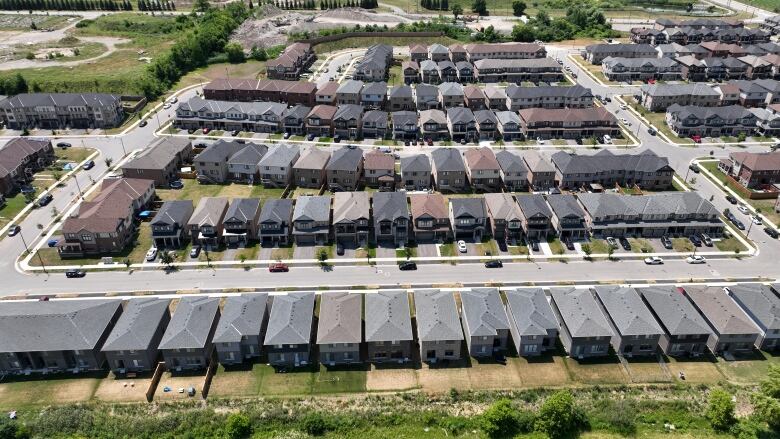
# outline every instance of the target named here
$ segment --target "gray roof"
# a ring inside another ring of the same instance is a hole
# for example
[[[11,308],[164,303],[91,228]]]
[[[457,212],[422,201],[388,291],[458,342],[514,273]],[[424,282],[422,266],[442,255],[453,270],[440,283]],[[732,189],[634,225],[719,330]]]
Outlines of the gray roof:
[[[435,44],[430,45],[428,49],[430,53],[447,54],[449,54],[449,49],[445,46],[442,45],[438,43],[433,43]]]
[[[164,224],[167,225],[173,225],[186,226],[192,214],[194,209],[192,200],[170,200],[164,202],[150,223],[151,226]]]
[[[678,215],[699,214],[707,217],[720,214],[713,205],[695,192],[671,192],[638,196],[601,193],[586,193],[580,194],[576,197],[592,217],[619,216],[634,216],[654,214],[659,215],[667,215],[671,213]]]
[[[301,104],[299,104],[285,110],[282,117],[285,119],[289,118],[300,119],[305,119],[310,112],[312,108]]]
[[[210,341],[212,326],[219,313],[219,298],[189,296],[181,298],[159,345],[159,349],[193,349],[204,348]]]
[[[224,220],[235,219],[241,222],[252,222],[260,208],[260,199],[256,198],[237,198],[233,199],[225,215]]]
[[[213,343],[236,343],[241,342],[244,336],[260,336],[267,309],[268,294],[264,293],[253,293],[251,294],[243,294],[236,296],[228,296],[225,300],[220,319],[213,338]]]
[[[426,101],[431,100],[435,101],[438,100],[438,89],[435,85],[425,84],[420,84],[415,87],[415,92],[416,100],[419,104],[422,99]]]
[[[303,149],[297,161],[293,166],[296,169],[309,169],[320,170],[325,169],[325,167],[330,158],[330,154],[327,150],[313,146],[308,146]]]
[[[533,216],[541,215],[547,218],[552,218],[552,212],[548,206],[543,195],[539,194],[532,194],[530,195],[524,195],[516,197],[518,203],[523,214],[526,218],[535,217]]]
[[[653,335],[662,335],[664,332],[638,293],[634,288],[614,286],[598,286],[594,288],[597,296],[617,330],[621,336]]]
[[[669,335],[691,335],[712,334],[710,327],[689,301],[677,287],[669,286],[661,287],[656,285],[655,287],[637,288],[658,321]]]
[[[120,97],[117,95],[98,93],[21,93],[8,98],[1,102],[3,108],[34,107],[44,106],[67,107],[79,106],[98,107],[106,107],[111,108],[119,105]]]
[[[600,172],[610,173],[612,171],[635,171],[649,173],[649,172],[672,171],[667,158],[657,156],[654,152],[647,150],[637,154],[617,154],[605,149],[595,154],[589,155],[572,154],[564,151],[558,151],[551,156],[552,163],[564,174],[578,174],[583,173],[596,174]]]
[[[549,330],[558,330],[559,326],[549,303],[544,292],[541,288],[519,288],[506,291],[507,306],[507,310],[513,318],[517,326],[517,331],[520,336],[530,335],[543,336],[547,335]]]
[[[218,226],[222,217],[222,213],[227,210],[229,200],[228,198],[204,197],[199,202],[194,212],[190,218],[188,225],[193,226],[200,226],[205,225]]]
[[[191,145],[191,141],[185,138],[171,137],[165,137],[158,140],[144,150],[137,156],[122,166],[123,169],[127,168],[132,169],[163,169],[174,160],[180,154]]]
[[[271,147],[262,159],[258,164],[260,166],[285,167],[291,167],[292,165],[299,155],[300,151],[299,147],[297,145],[287,144],[279,144]]]
[[[362,219],[368,220],[370,215],[370,205],[369,194],[366,192],[335,192],[333,200],[333,225],[343,221],[356,221]]]
[[[758,324],[767,330],[780,330],[780,297],[774,294],[769,286],[760,284],[740,284],[727,287],[731,295],[739,305],[749,313]]]
[[[333,292],[322,294],[320,300],[320,308],[317,333],[317,344],[356,343],[362,343],[362,293]]]
[[[400,218],[409,218],[409,213],[408,206],[405,194],[400,192],[377,192],[372,196],[373,214],[375,221],[390,220],[394,220]]]
[[[672,84],[656,83],[654,84],[650,84],[642,85],[641,88],[642,93],[646,93],[651,96],[677,96],[681,95],[698,96],[719,96],[718,92],[715,88],[708,84],[697,83],[689,84]]]
[[[313,292],[285,294],[273,297],[273,302],[267,327],[264,345],[301,344],[309,344],[311,340],[311,334],[315,297]]]
[[[362,105],[354,104],[343,104],[339,105],[333,117],[333,120],[357,120],[362,119],[363,109]]]
[[[256,166],[264,156],[268,150],[267,145],[249,144],[244,148],[229,158],[228,164],[245,165]]]
[[[396,111],[391,113],[391,116],[393,127],[397,127],[406,125],[410,125],[417,126],[419,117],[417,111]]]
[[[361,148],[352,148],[348,146],[344,146],[332,151],[330,159],[326,166],[326,170],[345,171],[353,171],[357,170],[363,158],[363,154]]]
[[[423,289],[414,291],[414,300],[418,339],[424,341],[463,340],[464,338],[453,293],[434,289]]]
[[[552,210],[559,219],[568,217],[572,218],[585,219],[585,212],[579,204],[574,196],[570,194],[558,194],[547,196],[547,201]]]
[[[437,67],[440,72],[445,69],[451,69],[455,70],[456,68],[455,64],[448,60],[444,60],[437,63]]]
[[[517,113],[512,111],[499,111],[495,113],[495,114],[498,121],[502,126],[509,123],[513,123],[520,127],[521,121]],[[505,150],[501,151],[510,152]]]
[[[0,339],[0,352],[43,352],[73,350],[90,350],[96,348],[102,336],[109,327],[114,316],[122,303],[117,300],[54,300],[45,302],[33,301],[18,302],[14,301],[3,301],[0,305],[0,331],[3,335]]]
[[[268,199],[263,205],[258,221],[259,223],[270,222],[279,223],[286,222],[290,223],[293,209],[293,199]]]
[[[449,200],[454,219],[464,216],[470,216],[478,219],[487,217],[487,212],[484,200],[482,197],[471,197],[467,198],[452,198]]]
[[[474,118],[478,124],[482,124],[487,122],[491,122],[495,125],[498,121],[496,114],[491,110],[485,109],[481,109],[483,110],[478,110],[474,112]]]
[[[458,61],[455,65],[457,70],[460,71],[465,69],[469,70],[473,70],[473,66],[470,62],[466,61]]]
[[[429,59],[424,59],[426,60],[421,60],[419,64],[420,69],[425,71],[430,70],[437,71],[438,66],[437,63]]]
[[[599,44],[595,44],[586,46],[585,50],[590,53],[613,53],[617,52],[626,53],[639,53],[652,52],[655,50],[654,46],[647,44],[632,44],[626,43],[612,44],[603,43]]]
[[[521,213],[518,205],[510,193],[486,193],[484,196],[484,200],[491,217],[501,219],[508,221],[521,219],[522,214]]]
[[[387,95],[387,82],[381,81],[379,82],[370,82],[365,84],[361,90],[361,94],[374,94],[383,96]]]
[[[337,90],[337,94],[347,93],[352,94],[359,94],[363,87],[364,83],[361,81],[351,79],[342,83]]]
[[[329,221],[330,217],[331,198],[328,196],[300,196],[296,200],[293,216],[293,221],[303,220],[320,221]]]
[[[572,98],[593,97],[591,90],[578,84],[571,86],[546,86],[522,87],[515,84],[509,84],[505,91],[508,98],[513,99],[523,99],[544,98],[548,97],[553,98],[563,97]]]
[[[228,159],[246,147],[246,145],[233,141],[229,141],[219,140],[209,146],[194,158],[194,162],[202,161],[207,162],[227,163]]]
[[[673,104],[666,109],[668,114],[676,114],[679,119],[684,119],[691,116],[701,120],[705,120],[716,117],[729,120],[733,120],[754,117],[746,108],[739,105],[716,107],[682,106],[678,104]]]
[[[600,308],[591,291],[587,289],[563,288],[551,289],[551,295],[563,321],[559,323],[565,326],[572,337],[612,337],[614,334],[610,327],[609,323]]]
[[[413,94],[412,89],[409,85],[398,85],[391,87],[389,94],[389,98],[412,98]]]
[[[502,170],[506,173],[508,172],[515,173],[527,174],[528,169],[520,154],[516,152],[504,149],[496,153],[496,158]]]
[[[412,331],[408,293],[404,290],[385,290],[372,294],[367,294],[365,298],[365,342],[401,341],[412,340],[413,336]]]
[[[272,115],[276,117],[281,118],[287,108],[287,104],[276,102],[246,102],[224,101],[204,99],[198,96],[195,96],[186,101],[179,102],[177,110],[188,111],[193,113],[210,112],[216,115],[223,114],[239,114],[244,116],[249,115],[261,116],[266,115]]]
[[[386,128],[388,124],[388,112],[380,110],[369,110],[363,114],[363,118],[362,119],[364,124],[369,123],[374,123],[376,127],[382,127]]]
[[[447,171],[462,172],[466,172],[466,167],[462,156],[458,150],[453,148],[438,148],[433,150],[431,154],[432,159],[437,172]]]
[[[726,292],[722,287],[686,286],[685,289],[686,293],[696,307],[717,333],[721,335],[736,334],[759,334],[759,329]]]
[[[445,112],[441,110],[437,109],[429,109],[427,110],[423,110],[419,112],[419,118],[418,118],[420,125],[433,122],[442,125],[447,125],[447,117]]]
[[[401,172],[431,172],[431,167],[430,158],[425,154],[420,153],[414,155],[401,157],[400,162],[400,166]]]
[[[443,96],[463,96],[463,87],[460,83],[452,82],[445,82],[438,85],[439,93]]]
[[[474,288],[470,291],[464,291],[460,293],[462,309],[462,314],[467,324],[468,335],[473,337],[476,336],[497,336],[499,330],[509,330],[509,321],[503,306],[503,303],[497,288]]]
[[[102,347],[101,352],[131,350],[141,351],[149,349],[157,349],[157,346],[150,346],[157,332],[158,327],[164,316],[169,315],[169,299],[147,298],[136,298],[128,300],[124,310]]]
[[[453,124],[460,123],[465,123],[476,122],[474,114],[469,108],[465,107],[451,107],[446,110],[447,115],[447,119]]]

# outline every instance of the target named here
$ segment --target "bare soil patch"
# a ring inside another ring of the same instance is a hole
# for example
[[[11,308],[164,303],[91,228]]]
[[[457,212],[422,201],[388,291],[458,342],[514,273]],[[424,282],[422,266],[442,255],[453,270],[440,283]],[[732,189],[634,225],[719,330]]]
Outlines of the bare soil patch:
[[[94,396],[99,399],[107,401],[144,401],[146,398],[145,394],[151,382],[151,378],[147,377],[141,378],[115,378],[112,374],[108,377],[100,382]]]
[[[372,365],[371,370],[367,373],[366,384],[366,390],[372,391],[406,390],[415,388],[419,386],[416,371],[412,366],[401,368],[378,368]]]

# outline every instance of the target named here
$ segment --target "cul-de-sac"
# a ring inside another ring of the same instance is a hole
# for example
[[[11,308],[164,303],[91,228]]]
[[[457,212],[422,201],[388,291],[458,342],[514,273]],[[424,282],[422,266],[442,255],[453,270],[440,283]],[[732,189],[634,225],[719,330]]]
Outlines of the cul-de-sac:
[[[0,439],[74,438],[365,439],[369,438],[764,439],[780,438],[780,0],[178,0],[0,0]]]

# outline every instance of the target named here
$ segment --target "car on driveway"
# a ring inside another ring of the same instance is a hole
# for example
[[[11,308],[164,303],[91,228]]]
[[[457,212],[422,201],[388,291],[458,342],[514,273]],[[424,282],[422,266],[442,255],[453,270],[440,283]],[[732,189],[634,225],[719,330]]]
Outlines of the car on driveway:
[[[673,245],[671,239],[667,236],[665,235],[661,237],[661,242],[664,248],[667,249],[672,249],[673,247]]]
[[[663,259],[659,257],[655,256],[651,257],[649,257],[644,259],[645,264],[650,265],[660,265],[664,263]]]
[[[768,226],[764,228],[765,233],[771,237],[775,239],[777,239],[779,234],[774,228]]]
[[[344,255],[345,251],[344,246],[343,244],[339,242],[337,245],[336,254],[340,256]]]
[[[18,225],[11,225],[8,230],[7,235],[8,237],[12,237],[18,234],[21,230],[20,226]]]
[[[713,242],[709,236],[709,235],[702,233],[699,237],[704,244],[704,245],[708,247],[712,247],[713,246]]]
[[[686,262],[690,264],[702,264],[706,263],[706,259],[702,256],[700,255],[693,255],[686,258]]]
[[[313,141],[315,137],[316,136],[312,133],[309,133],[306,138],[308,142],[309,141]]]
[[[53,195],[50,193],[44,195],[36,202],[36,206],[39,207],[43,207],[49,204],[53,199]]]
[[[734,205],[737,204],[737,200],[734,196],[729,194],[729,195],[726,196],[726,200],[730,203]]]
[[[750,212],[748,208],[743,204],[739,204],[737,207],[738,210],[742,213],[747,215]]]
[[[606,240],[609,246],[613,248],[613,249],[617,249],[618,247],[618,243],[616,239],[612,237],[607,237]]]
[[[86,276],[86,272],[84,270],[76,269],[70,269],[65,272],[66,277],[69,278],[81,278]]]
[[[411,261],[405,261],[399,264],[399,270],[404,271],[410,271],[417,270],[417,266],[415,262]]]
[[[501,260],[492,260],[485,262],[485,264],[484,264],[486,268],[502,268],[503,264]]]
[[[457,242],[457,247],[459,252],[462,253],[466,253],[467,251],[467,246],[465,242],[466,241],[460,240],[458,241]]]
[[[56,239],[51,239],[47,241],[47,246],[51,248],[56,247],[59,241]]]
[[[281,263],[274,263],[270,265],[269,266],[269,272],[287,272],[289,271],[289,267],[285,264]]]
[[[531,247],[532,251],[537,252],[541,251],[540,250],[539,242],[536,240],[532,240],[530,244],[531,244]]]
[[[201,246],[197,245],[193,247],[192,248],[189,254],[190,258],[197,258],[199,255],[201,250]]]
[[[572,239],[570,238],[572,237],[567,237],[563,239],[565,245],[568,250],[573,251],[575,250],[575,247]]]
[[[172,189],[182,189],[184,186],[183,182],[180,180],[177,180],[170,182],[169,187]]]
[[[625,237],[621,237],[619,240],[620,244],[623,248],[623,249],[627,251],[631,251],[632,248],[629,242]]]
[[[151,262],[155,260],[157,258],[158,252],[157,248],[153,247],[151,247],[147,252],[145,257],[147,262]]]
[[[702,241],[698,236],[694,235],[690,235],[689,238],[689,239],[694,246],[699,247],[702,245]]]
[[[230,133],[232,137],[236,137],[239,136],[240,132],[240,130],[232,130],[234,131],[230,131],[232,132]]]
[[[210,128],[203,128],[202,131],[203,134],[207,134],[211,131]]]

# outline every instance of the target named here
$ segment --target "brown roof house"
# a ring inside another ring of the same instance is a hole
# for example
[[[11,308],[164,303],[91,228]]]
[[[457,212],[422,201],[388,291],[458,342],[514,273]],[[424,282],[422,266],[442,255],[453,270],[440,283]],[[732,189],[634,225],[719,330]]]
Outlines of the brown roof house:
[[[490,147],[482,147],[480,148],[472,148],[463,153],[467,167],[466,169],[470,185],[473,189],[488,192],[497,190],[501,186],[500,167],[495,155]]]
[[[727,293],[722,287],[695,286],[686,286],[684,290],[694,306],[714,330],[707,343],[708,348],[715,354],[722,355],[751,353],[760,335],[760,330],[751,319]]]
[[[330,152],[312,145],[304,148],[301,153],[300,156],[293,166],[294,180],[294,184],[299,187],[310,188],[320,188],[326,182],[326,173],[325,169],[330,157]]]
[[[409,196],[414,235],[416,242],[444,242],[452,238],[452,228],[450,222],[447,202],[443,195],[436,193],[428,194],[413,194]]]
[[[739,152],[734,152],[730,154],[731,167],[730,165],[730,174],[745,187],[752,188],[774,184],[780,182],[780,152],[765,152],[761,153]]]
[[[306,121],[306,129],[307,133],[317,136],[333,136],[333,118],[338,108],[332,105],[323,105],[316,105],[307,116]]]
[[[498,240],[515,241],[522,238],[523,232],[522,221],[523,223],[523,216],[517,203],[513,197],[507,193],[489,193],[484,196],[489,216],[490,225],[494,238]]]
[[[51,142],[48,140],[34,139],[26,137],[20,137],[13,139],[0,149],[0,195],[8,195],[19,188],[19,185],[31,180],[34,172],[38,171],[53,161],[54,154]]]
[[[337,364],[352,364],[361,362],[360,350],[362,339],[362,302],[363,294],[359,293],[336,292],[322,293],[320,300],[320,309],[316,341],[319,349],[321,363],[328,366],[333,366]]]
[[[150,202],[155,195],[153,180],[131,179],[121,179],[106,179],[102,181],[100,191],[94,199],[82,202],[75,213],[64,220],[62,228],[64,239],[58,243],[58,251],[61,258],[92,256],[106,254],[115,254],[121,252],[132,239],[136,228],[134,215]]]
[[[395,159],[393,155],[388,153],[384,153],[377,150],[373,150],[364,154],[364,179],[367,186],[386,191],[393,191],[395,188]]]

